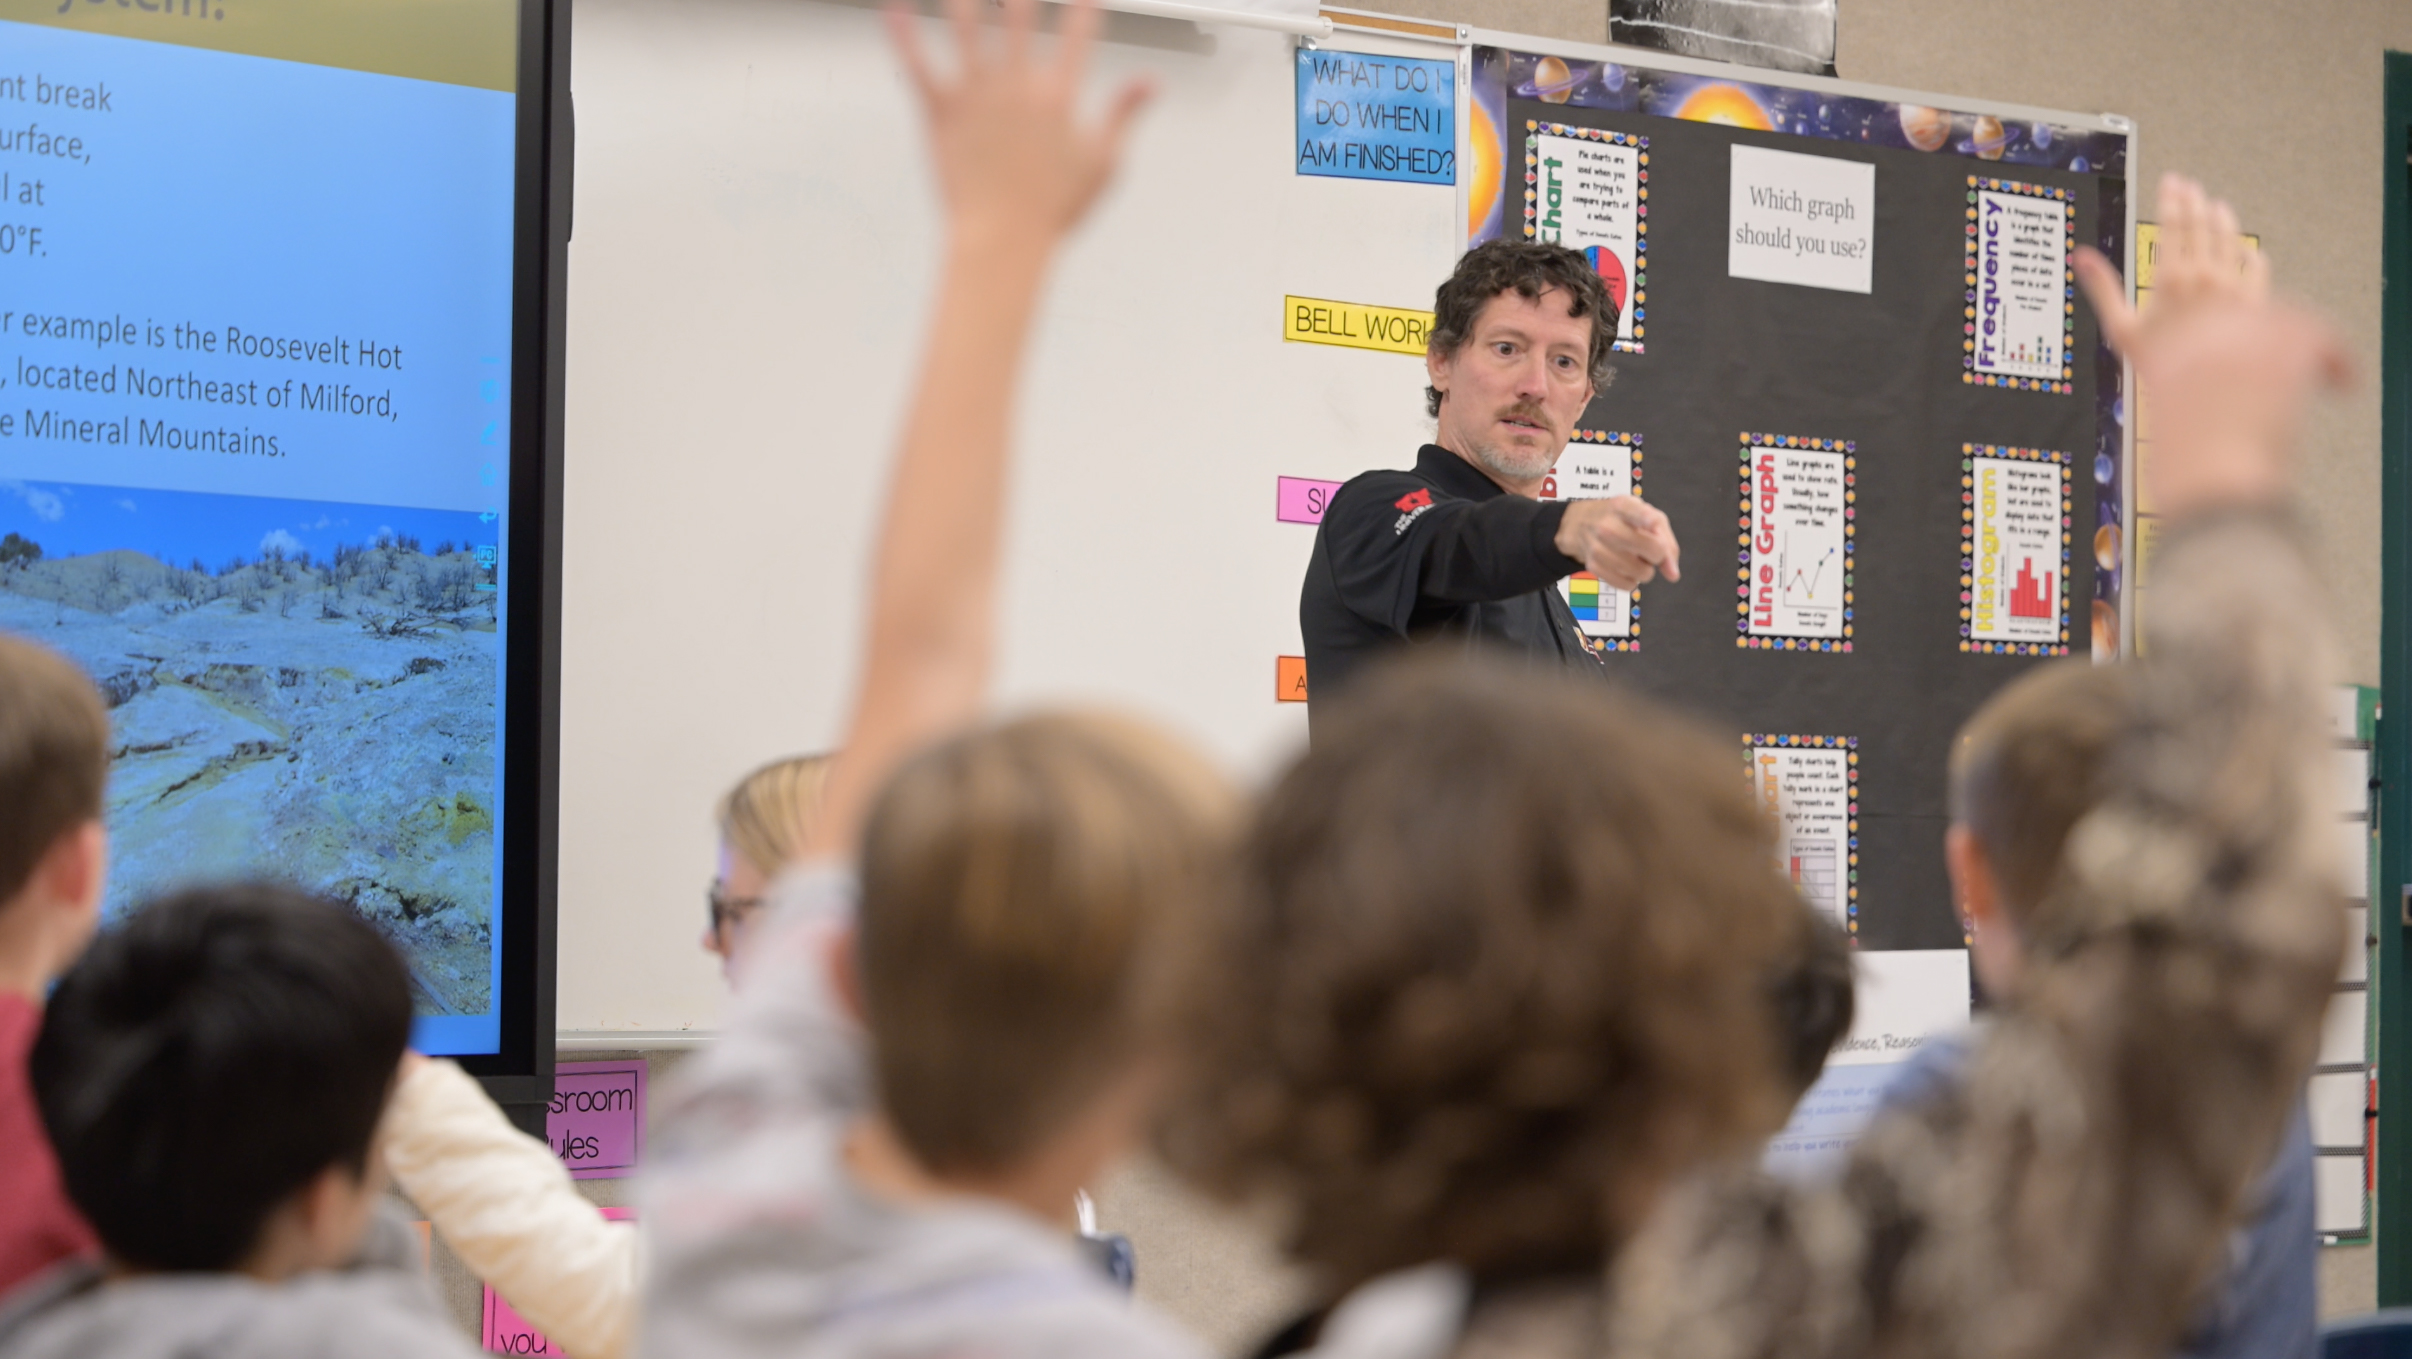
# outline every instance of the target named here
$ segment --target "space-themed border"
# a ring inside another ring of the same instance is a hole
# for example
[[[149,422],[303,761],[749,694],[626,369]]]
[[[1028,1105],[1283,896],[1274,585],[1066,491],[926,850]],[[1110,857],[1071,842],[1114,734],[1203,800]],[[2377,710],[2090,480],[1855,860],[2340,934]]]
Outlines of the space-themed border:
[[[1527,240],[1536,239],[1538,224],[1538,165],[1537,135],[1546,134],[1573,137],[1635,148],[1638,152],[1634,260],[1627,305],[1632,309],[1633,339],[1616,338],[1612,346],[1618,351],[1636,354],[1645,352],[1649,161],[1648,137],[1620,132],[1530,119],[1525,121],[1524,235]]]
[[[1641,435],[1633,433],[1576,429],[1569,441],[1626,447],[1631,455],[1630,493],[1638,497],[1642,494],[1644,471],[1643,439]],[[1627,591],[1630,629],[1624,638],[1598,637],[1581,633],[1578,619],[1578,631],[1586,648],[1596,655],[1612,652],[1631,652],[1640,650],[1642,619],[1640,586]],[[1559,581],[1562,599],[1568,593],[1564,588],[1572,576]]]
[[[1471,98],[1466,130],[1469,139],[1484,140],[1505,166],[1506,101],[1512,97],[1610,112],[1629,112],[1730,125],[1797,136],[2124,178],[2130,151],[2128,136],[2117,132],[1967,112],[1781,85],[1681,73],[1596,59],[1582,60],[1480,45],[1471,51]],[[1498,237],[1504,230],[1503,203],[1494,200],[1470,225],[1468,246]]]
[[[1965,221],[1965,287],[1962,381],[1968,384],[2073,395],[2076,356],[2074,251],[2076,232],[2076,196],[2068,189],[1997,178],[1972,175],[1967,177]],[[2064,207],[2064,320],[2062,378],[2057,381],[1978,372],[1975,368],[1979,254],[1978,203],[1981,190],[2056,200]]]
[[[1740,507],[1738,617],[1737,648],[1811,652],[1852,652],[1855,628],[1856,442],[1846,440],[1745,433],[1740,435]],[[1844,595],[1842,638],[1806,638],[1750,634],[1750,534],[1753,494],[1752,452],[1759,448],[1788,448],[1844,454],[1843,591]]]
[[[1960,566],[1960,651],[1965,653],[2024,656],[2064,656],[2069,653],[2070,619],[2069,569],[2071,553],[2073,498],[2071,457],[2068,453],[2052,450],[1966,443],[1962,447],[1962,540]],[[2060,644],[1973,641],[1973,604],[1976,519],[1973,461],[1978,457],[2049,462],[2059,466],[2061,491],[2061,565],[2058,588]]]
[[[1760,749],[1837,749],[1844,752],[1847,785],[1845,861],[1841,868],[1844,874],[1845,929],[1855,939],[1859,932],[1859,837],[1858,813],[1860,764],[1856,736],[1837,736],[1745,734],[1742,739],[1749,776],[1755,779],[1756,769],[1747,752]]]

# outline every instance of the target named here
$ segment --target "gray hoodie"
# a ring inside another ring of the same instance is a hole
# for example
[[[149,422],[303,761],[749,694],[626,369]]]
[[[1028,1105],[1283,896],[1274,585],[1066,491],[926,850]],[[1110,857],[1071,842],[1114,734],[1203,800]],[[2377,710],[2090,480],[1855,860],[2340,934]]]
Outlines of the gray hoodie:
[[[827,871],[785,879],[741,961],[737,1000],[721,1040],[684,1065],[657,1111],[642,1188],[649,1254],[640,1351],[664,1359],[883,1358],[889,1356],[994,1356],[998,1359],[1207,1359],[1204,1347],[1129,1299],[1064,1232],[1007,1205],[969,1196],[914,1206],[889,1202],[857,1187],[842,1155],[846,1128],[869,1105],[862,1036],[828,994],[827,961],[852,919],[852,880]]]
[[[401,1221],[382,1214],[373,1222],[354,1265],[342,1270],[314,1271],[274,1285],[232,1273],[151,1273],[110,1282],[94,1264],[69,1263],[23,1286],[0,1310],[0,1359],[477,1359],[478,1352],[446,1317],[416,1267],[414,1237]]]

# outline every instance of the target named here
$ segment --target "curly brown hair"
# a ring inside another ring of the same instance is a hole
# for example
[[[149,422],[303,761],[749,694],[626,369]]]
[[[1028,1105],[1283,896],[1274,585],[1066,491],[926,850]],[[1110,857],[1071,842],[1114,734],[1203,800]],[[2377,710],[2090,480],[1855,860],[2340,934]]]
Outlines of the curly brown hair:
[[[1616,373],[1609,362],[1619,326],[1619,309],[1599,277],[1580,252],[1558,244],[1515,240],[1493,240],[1468,251],[1436,292],[1434,325],[1426,347],[1433,354],[1453,355],[1467,342],[1484,306],[1509,290],[1532,302],[1552,290],[1564,291],[1569,297],[1568,315],[1575,318],[1594,317],[1588,357],[1588,372],[1594,392],[1608,388]],[[1427,385],[1427,416],[1438,416],[1442,392]]]
[[[1745,784],[1735,746],[1647,700],[1487,660],[1413,661],[1371,677],[1347,704],[1319,716],[1314,744],[1262,802],[1237,859],[1232,906],[1201,922],[1178,1015],[1186,1057],[1158,1141],[1173,1164],[1209,1191],[1230,1199],[1271,1198],[1286,1210],[1290,1249],[1341,1289],[1388,1270],[1445,1258],[1489,1279],[1603,1264],[1672,1175],[1713,1158],[1748,1154],[1782,1123],[1789,1096],[1775,982],[1810,949],[1808,913],[1778,869],[1772,828]]]

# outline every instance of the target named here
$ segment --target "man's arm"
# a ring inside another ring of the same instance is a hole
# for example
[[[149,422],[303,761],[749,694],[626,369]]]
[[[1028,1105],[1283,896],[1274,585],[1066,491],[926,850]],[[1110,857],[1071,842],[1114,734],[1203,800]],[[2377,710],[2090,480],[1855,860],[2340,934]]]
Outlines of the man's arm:
[[[1620,1260],[1617,1355],[1822,1358],[1867,1355],[2026,1359],[2081,1353],[2113,1359],[2156,1359],[2170,1351],[2308,1072],[2343,937],[2322,795],[2321,692],[2330,659],[2316,581],[2277,507],[2293,434],[2314,385],[2340,371],[2334,342],[2315,320],[2276,302],[2222,250],[2234,224],[2181,180],[2163,185],[2162,275],[2154,313],[2138,318],[2098,257],[2083,272],[2106,337],[2129,355],[2165,420],[2152,471],[2163,504],[2186,521],[2155,567],[2152,645],[2095,805],[2072,831],[2059,880],[2030,916],[2028,973],[2020,995],[1976,1050],[1961,1090],[1878,1120],[1835,1185],[1793,1189],[1736,1173],[1680,1191]]]

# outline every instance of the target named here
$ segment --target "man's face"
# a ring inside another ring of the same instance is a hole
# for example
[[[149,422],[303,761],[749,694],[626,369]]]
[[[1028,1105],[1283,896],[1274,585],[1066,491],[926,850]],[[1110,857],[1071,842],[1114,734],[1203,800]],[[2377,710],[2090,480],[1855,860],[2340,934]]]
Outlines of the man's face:
[[[1511,491],[1536,482],[1554,465],[1593,394],[1589,371],[1593,318],[1570,316],[1571,295],[1554,288],[1531,300],[1511,290],[1493,297],[1481,310],[1467,339],[1452,355],[1426,355],[1432,385],[1443,393],[1438,439],[1442,447],[1471,458]]]

